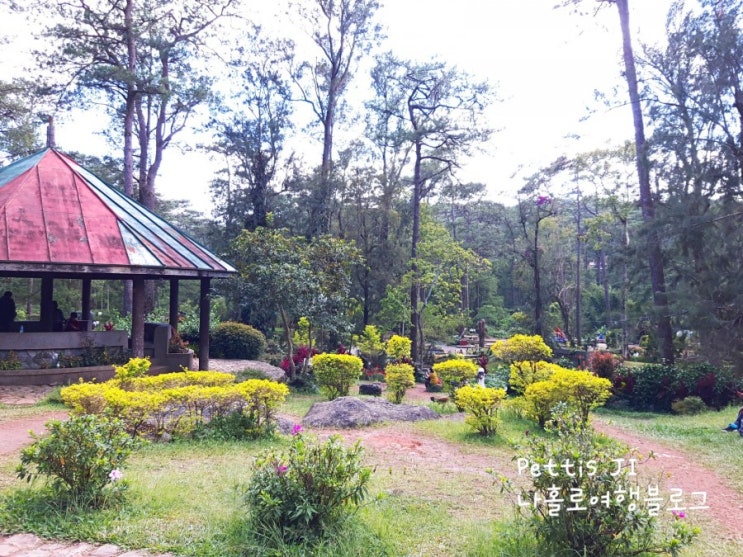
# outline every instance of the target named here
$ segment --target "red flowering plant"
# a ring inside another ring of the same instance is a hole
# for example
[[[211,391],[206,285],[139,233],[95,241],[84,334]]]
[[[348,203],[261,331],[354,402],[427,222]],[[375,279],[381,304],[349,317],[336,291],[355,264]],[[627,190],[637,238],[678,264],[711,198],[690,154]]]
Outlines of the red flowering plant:
[[[310,359],[315,355],[321,353],[314,347],[311,348],[305,345],[301,345],[297,347],[296,351],[292,356],[292,360],[296,368],[297,367],[301,367],[306,360]],[[285,372],[289,372],[290,368],[290,361],[288,356],[281,361],[280,366]]]
[[[385,370],[377,366],[369,368],[365,368],[363,371],[363,379],[367,381],[385,382],[386,376]]]

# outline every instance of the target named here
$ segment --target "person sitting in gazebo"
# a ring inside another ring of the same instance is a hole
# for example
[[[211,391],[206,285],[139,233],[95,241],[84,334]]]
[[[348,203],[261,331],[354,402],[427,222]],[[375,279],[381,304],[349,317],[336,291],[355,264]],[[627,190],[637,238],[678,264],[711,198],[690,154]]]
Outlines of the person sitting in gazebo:
[[[0,332],[13,332],[14,328],[13,323],[17,315],[15,302],[11,291],[6,291],[0,299]]]
[[[74,331],[82,331],[82,325],[78,318],[78,313],[73,311],[71,313],[66,325],[65,330],[69,332]]]
[[[58,306],[58,302],[53,300],[53,332],[60,332],[64,331],[65,322],[64,315],[62,311]]]

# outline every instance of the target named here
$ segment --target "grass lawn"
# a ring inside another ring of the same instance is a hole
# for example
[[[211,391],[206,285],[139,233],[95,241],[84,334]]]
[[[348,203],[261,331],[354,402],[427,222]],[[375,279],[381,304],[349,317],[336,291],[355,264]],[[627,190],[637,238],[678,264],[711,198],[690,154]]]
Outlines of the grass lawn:
[[[170,551],[181,556],[230,557],[267,554],[246,539],[242,494],[250,478],[252,459],[265,447],[290,444],[287,436],[259,442],[179,442],[147,445],[132,456],[123,472],[131,485],[126,504],[98,511],[70,513],[62,509],[51,512],[39,486],[28,487],[15,477],[16,455],[0,459],[0,496],[6,497],[5,508],[0,507],[0,532],[34,532],[41,536],[113,543],[126,547]],[[346,529],[313,554],[332,556],[449,556],[453,555],[522,557],[534,554],[533,537],[517,535],[521,526],[511,521],[513,505],[480,463],[514,467],[512,442],[523,442],[526,431],[541,436],[535,425],[506,410],[498,436],[486,439],[472,433],[461,420],[444,419],[403,425],[414,435],[457,448],[460,462],[419,464],[399,453],[395,465],[378,465],[372,477],[369,499]],[[654,435],[701,454],[699,459],[723,476],[733,480],[743,445],[740,437],[719,431],[735,413],[710,413],[689,417],[665,416],[601,411],[601,418],[646,435]],[[743,542],[721,541],[714,531],[706,530],[696,544],[679,554],[684,556],[715,557],[743,554]],[[291,394],[280,413],[300,419],[315,401],[322,400],[318,395]],[[21,409],[0,408],[0,422],[61,407],[46,405]],[[739,478],[735,484],[743,496],[743,484]],[[478,462],[476,471],[470,462]]]

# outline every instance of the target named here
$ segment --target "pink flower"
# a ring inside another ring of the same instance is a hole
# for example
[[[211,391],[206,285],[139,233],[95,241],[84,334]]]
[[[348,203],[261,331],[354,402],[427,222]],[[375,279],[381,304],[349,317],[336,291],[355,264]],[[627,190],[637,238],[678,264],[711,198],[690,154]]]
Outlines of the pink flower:
[[[292,436],[295,436],[302,433],[303,429],[303,427],[299,424],[295,424],[292,429]]]
[[[281,477],[285,474],[287,470],[287,466],[282,464],[277,464],[276,467],[276,474]]]
[[[116,469],[113,469],[109,474],[108,476],[111,482],[115,482],[123,478],[123,474],[120,470]]]
[[[543,195],[539,195],[537,198],[537,206],[541,207],[542,206],[550,202],[551,202],[551,198],[548,196]]]
[[[672,511],[672,515],[673,515],[675,519],[684,519],[686,516],[684,512],[682,511],[677,512],[676,510]]]

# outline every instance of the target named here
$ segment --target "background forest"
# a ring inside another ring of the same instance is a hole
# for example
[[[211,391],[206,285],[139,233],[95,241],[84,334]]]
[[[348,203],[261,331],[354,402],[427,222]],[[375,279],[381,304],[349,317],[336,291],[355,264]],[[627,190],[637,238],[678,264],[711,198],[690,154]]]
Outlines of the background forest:
[[[331,349],[371,324],[412,338],[416,356],[427,342],[450,341],[483,318],[492,337],[529,331],[546,337],[558,326],[571,344],[581,346],[602,334],[627,357],[636,354],[654,362],[689,356],[736,367],[743,362],[743,280],[740,268],[743,167],[743,6],[736,0],[675,1],[668,16],[668,33],[663,45],[632,44],[625,18],[628,0],[598,2],[605,9],[618,11],[624,38],[622,71],[630,91],[636,137],[618,139],[616,146],[559,158],[533,171],[511,199],[490,200],[487,184],[461,181],[458,168],[496,131],[485,126],[484,110],[498,110],[495,86],[439,60],[404,60],[385,50],[384,30],[376,22],[377,0],[305,0],[290,3],[286,16],[305,33],[291,37],[255,25],[241,0],[27,0],[0,0],[1,7],[21,13],[35,34],[37,49],[22,79],[0,79],[0,160],[10,161],[43,148],[44,124],[67,109],[104,110],[108,119],[99,125],[120,156],[105,159],[74,152],[72,156],[236,265],[241,277],[215,284],[215,320],[241,320],[270,334],[277,327],[293,329],[306,316],[319,343]],[[210,185],[213,206],[201,212],[158,198],[157,180],[162,160],[198,126],[211,140],[189,148],[216,152],[225,166]],[[120,284],[95,284],[92,304],[104,320],[127,312]],[[167,289],[152,285],[149,310],[166,315]],[[26,279],[12,285],[20,308],[40,286]],[[61,307],[74,309],[78,288],[72,283],[67,294],[58,286]],[[596,2],[569,1],[559,9],[591,12]],[[188,322],[197,292],[180,291]],[[604,99],[604,103],[627,104],[626,91]]]

